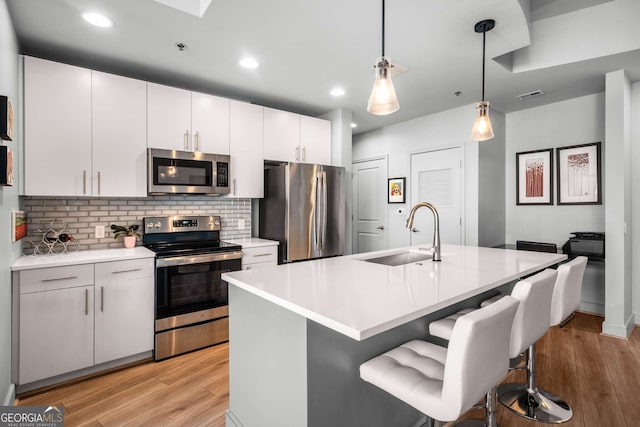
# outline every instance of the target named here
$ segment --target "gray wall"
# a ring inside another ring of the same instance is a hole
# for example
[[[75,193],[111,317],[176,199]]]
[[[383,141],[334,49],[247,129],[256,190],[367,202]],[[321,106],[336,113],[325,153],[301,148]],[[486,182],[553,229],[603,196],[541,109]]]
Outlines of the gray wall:
[[[66,233],[71,234],[80,244],[80,250],[122,247],[122,239],[115,242],[109,228],[111,224],[125,225],[142,224],[142,218],[152,216],[181,215],[221,215],[221,238],[228,239],[251,237],[251,199],[215,198],[204,196],[155,196],[146,198],[105,198],[59,197],[25,197],[23,202],[29,225],[27,239],[25,243],[25,252],[30,254],[33,246],[31,242],[40,242],[44,234],[37,229],[46,230],[51,220],[55,221],[54,227],[58,229],[62,226],[62,222],[67,225]],[[94,234],[96,224],[105,226],[105,238],[95,239]],[[245,219],[244,230],[238,230],[238,219]]]
[[[465,237],[463,242],[468,245],[479,245],[479,230],[486,226],[479,221],[492,217],[488,212],[492,210],[495,216],[487,226],[486,230],[491,230],[492,235],[499,237],[505,232],[501,230],[501,220],[493,221],[504,215],[504,204],[490,206],[487,202],[485,206],[485,213],[481,219],[479,213],[479,190],[492,192],[492,198],[499,198],[503,188],[492,190],[493,182],[487,181],[481,184],[481,180],[493,178],[487,169],[479,171],[479,151],[483,150],[485,157],[490,157],[494,150],[500,151],[500,147],[504,145],[504,115],[496,111],[491,111],[491,118],[497,138],[481,143],[469,140],[470,132],[476,112],[474,104],[465,106],[401,123],[356,136],[353,140],[353,161],[388,156],[388,177],[406,177],[410,180],[410,168],[411,154],[421,152],[451,147],[463,147],[465,172],[464,183]],[[400,216],[395,212],[399,208],[410,209],[409,199],[405,205],[394,204],[388,205],[388,248],[405,246],[409,244],[409,235],[405,228],[406,215]],[[499,154],[497,159],[491,159],[488,168],[495,168],[496,177],[504,176],[504,163],[498,164]],[[407,182],[408,189],[413,184]],[[497,146],[490,147],[491,143]]]
[[[13,404],[14,388],[11,382],[11,281],[10,266],[20,254],[21,243],[12,243],[9,233],[11,221],[11,211],[19,208],[18,190],[21,165],[21,153],[20,146],[21,136],[16,122],[14,128],[14,142],[3,141],[2,144],[12,149],[14,153],[14,177],[15,181],[13,187],[0,187],[0,404],[5,405]],[[7,8],[5,0],[0,0],[0,95],[7,95],[12,101],[16,121],[20,119],[21,111],[18,95],[18,49],[17,42]]]
[[[605,115],[604,94],[600,93],[507,114],[506,119],[506,180],[504,189],[506,205],[506,243],[514,245],[516,240],[526,240],[555,243],[561,246],[573,231],[604,231],[604,205],[542,206],[516,206],[516,177],[515,158],[517,152],[522,152],[602,141],[604,145],[604,123]],[[554,176],[554,202],[558,203],[555,194],[556,181]]]

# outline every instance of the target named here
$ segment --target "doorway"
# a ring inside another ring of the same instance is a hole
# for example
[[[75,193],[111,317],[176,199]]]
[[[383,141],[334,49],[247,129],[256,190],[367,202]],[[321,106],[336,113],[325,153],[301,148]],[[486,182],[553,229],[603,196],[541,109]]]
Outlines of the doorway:
[[[412,206],[421,201],[428,202],[435,206],[439,214],[441,243],[462,244],[464,234],[462,172],[463,151],[462,147],[445,149],[411,154],[411,185],[410,190]],[[433,215],[426,209],[421,209],[415,214],[414,226],[410,234],[410,245],[426,244],[431,245],[433,238]]]
[[[353,162],[352,174],[353,192],[353,254],[387,249],[387,203],[386,196],[387,174],[387,157]]]

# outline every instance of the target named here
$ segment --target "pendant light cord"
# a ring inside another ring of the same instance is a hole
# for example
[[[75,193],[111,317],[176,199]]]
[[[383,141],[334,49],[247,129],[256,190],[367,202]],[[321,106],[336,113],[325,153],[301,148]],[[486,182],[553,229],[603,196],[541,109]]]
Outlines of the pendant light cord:
[[[382,0],[382,57],[386,56],[385,55],[385,0]]]
[[[482,56],[483,54],[482,71],[482,100],[484,103],[485,99],[485,56],[486,36],[486,31],[487,30],[483,31],[483,51]]]

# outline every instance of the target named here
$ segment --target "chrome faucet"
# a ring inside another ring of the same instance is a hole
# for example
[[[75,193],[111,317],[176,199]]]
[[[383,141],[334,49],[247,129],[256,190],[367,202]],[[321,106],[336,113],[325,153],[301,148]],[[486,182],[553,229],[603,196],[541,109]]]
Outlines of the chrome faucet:
[[[408,218],[406,222],[406,228],[411,230],[413,227],[414,217],[417,210],[422,207],[426,207],[430,209],[433,214],[434,218],[434,226],[433,245],[432,250],[433,254],[432,261],[441,261],[441,252],[440,248],[441,246],[440,240],[439,221],[439,217],[438,213],[436,209],[432,204],[425,202],[419,202],[413,206],[411,210]]]

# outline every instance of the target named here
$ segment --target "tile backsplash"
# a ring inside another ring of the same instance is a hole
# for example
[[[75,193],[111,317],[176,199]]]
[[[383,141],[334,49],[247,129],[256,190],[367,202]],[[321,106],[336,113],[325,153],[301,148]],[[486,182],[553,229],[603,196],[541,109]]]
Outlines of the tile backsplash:
[[[28,196],[22,197],[22,204],[28,220],[28,233],[24,245],[24,253],[33,253],[33,242],[41,242],[44,233],[49,229],[50,222],[54,221],[54,229],[62,232],[61,227],[66,226],[64,232],[74,237],[79,245],[79,250],[117,248],[124,246],[122,240],[114,241],[110,228],[110,224],[126,225],[139,224],[142,231],[142,218],[150,216],[186,215],[219,215],[221,219],[221,239],[229,239],[251,237],[251,199],[215,198],[208,196],[186,196],[152,196],[144,198],[97,198],[75,197],[38,197]],[[105,226],[105,238],[95,238],[95,226]],[[238,230],[238,223],[240,219],[244,220],[244,230]]]

